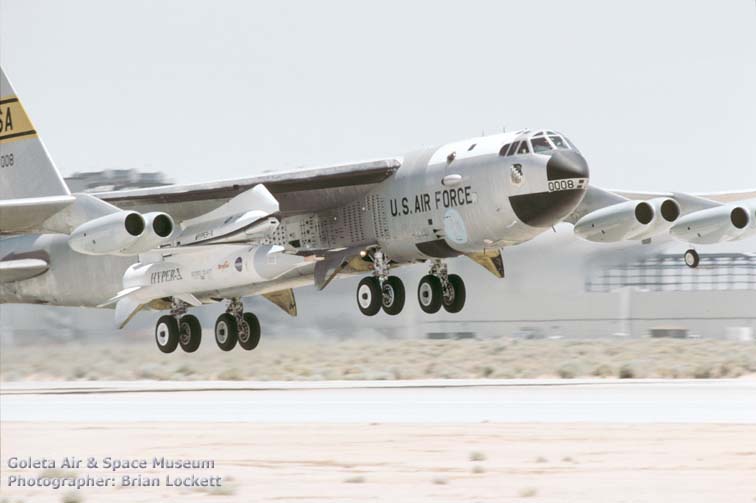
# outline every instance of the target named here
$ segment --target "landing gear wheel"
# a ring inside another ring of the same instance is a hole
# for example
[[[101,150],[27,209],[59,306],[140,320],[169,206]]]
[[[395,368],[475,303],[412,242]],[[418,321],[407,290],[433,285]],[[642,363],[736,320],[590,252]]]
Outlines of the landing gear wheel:
[[[239,345],[245,350],[252,350],[256,348],[259,343],[261,332],[259,320],[253,313],[245,312],[243,315],[243,321],[244,327],[239,327],[238,336]]]
[[[178,341],[181,347],[185,352],[190,353],[194,352],[200,347],[202,331],[201,324],[195,315],[188,314],[181,317],[178,323]]]
[[[357,301],[360,311],[367,316],[372,316],[378,313],[381,307],[382,301],[382,295],[380,283],[376,277],[370,276],[362,279],[359,284],[357,290]]]
[[[684,260],[686,265],[691,268],[697,268],[700,262],[700,257],[697,251],[693,249],[688,249],[684,254]]]
[[[402,280],[395,276],[389,276],[383,283],[381,290],[382,307],[385,313],[391,315],[397,315],[402,311],[405,301],[405,289]]]
[[[155,330],[155,337],[157,345],[161,352],[166,353],[172,353],[177,347],[179,341],[178,334],[178,324],[175,318],[170,315],[164,315],[159,318]]]
[[[442,305],[443,297],[442,285],[440,280],[438,277],[431,275],[427,275],[420,279],[418,287],[418,301],[422,310],[426,313],[431,314],[438,312]]]
[[[223,313],[218,318],[215,325],[215,339],[219,348],[224,351],[230,351],[236,345],[238,336],[238,327],[236,319],[234,316],[228,313]]]
[[[461,277],[455,274],[450,274],[448,277],[448,282],[449,290],[448,295],[443,295],[443,306],[446,311],[450,313],[457,313],[461,311],[464,306],[466,298],[466,292],[465,285]]]

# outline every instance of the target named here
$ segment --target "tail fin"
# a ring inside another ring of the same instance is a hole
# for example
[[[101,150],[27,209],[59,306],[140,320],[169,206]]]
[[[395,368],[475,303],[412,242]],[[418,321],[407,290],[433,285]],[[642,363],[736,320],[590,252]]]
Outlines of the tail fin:
[[[55,167],[8,79],[3,69],[0,67],[0,234],[20,231],[35,226],[74,200],[67,186]]]

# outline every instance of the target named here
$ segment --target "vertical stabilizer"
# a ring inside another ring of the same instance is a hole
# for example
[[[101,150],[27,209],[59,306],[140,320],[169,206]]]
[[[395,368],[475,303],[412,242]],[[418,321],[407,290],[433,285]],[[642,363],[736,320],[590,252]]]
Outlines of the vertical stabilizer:
[[[0,68],[0,234],[17,232],[34,227],[73,201],[68,188],[54,165],[5,73],[4,69]]]

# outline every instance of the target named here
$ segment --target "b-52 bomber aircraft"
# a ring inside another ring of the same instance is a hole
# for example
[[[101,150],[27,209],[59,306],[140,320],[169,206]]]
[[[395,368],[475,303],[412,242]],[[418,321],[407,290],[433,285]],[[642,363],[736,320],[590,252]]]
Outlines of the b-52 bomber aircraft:
[[[258,317],[244,310],[241,297],[260,295],[296,316],[294,288],[312,283],[321,291],[337,276],[364,275],[356,290],[357,307],[364,315],[399,315],[405,303],[405,286],[395,272],[403,264],[426,263],[429,271],[417,284],[417,301],[425,313],[462,311],[467,289],[461,276],[448,273],[447,259],[465,255],[499,278],[505,277],[501,249],[529,241],[561,221],[571,222],[577,236],[594,241],[646,240],[667,234],[685,242],[702,244],[733,240],[756,234],[756,192],[697,196],[678,193],[635,194],[607,191],[590,185],[588,163],[568,137],[552,129],[524,130],[457,141],[391,158],[206,183],[91,194],[71,194],[50,158],[4,73],[0,74],[0,235],[0,302],[114,307],[116,324],[121,328],[142,308],[168,312],[157,319],[154,338],[161,352],[197,351],[203,333],[198,319],[187,311],[202,304],[228,301],[226,311],[218,317],[214,327],[215,342],[223,350],[256,348],[261,337]],[[698,266],[698,253],[690,248],[683,258],[690,267]]]

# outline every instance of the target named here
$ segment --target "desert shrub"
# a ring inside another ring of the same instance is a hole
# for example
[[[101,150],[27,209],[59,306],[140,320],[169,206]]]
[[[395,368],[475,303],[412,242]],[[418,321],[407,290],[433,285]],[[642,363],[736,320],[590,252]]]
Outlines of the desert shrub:
[[[630,363],[625,363],[619,368],[618,375],[619,379],[628,379],[638,377],[638,373],[635,365]]]
[[[712,377],[712,366],[705,364],[701,364],[696,367],[693,372],[693,376],[697,379],[707,379]]]
[[[615,373],[610,365],[606,364],[601,364],[596,366],[592,372],[592,376],[603,377],[609,377],[615,375]]]
[[[561,365],[557,370],[557,375],[562,378],[569,379],[577,377],[579,375],[580,371],[577,365],[573,362],[569,362]]]
[[[486,457],[484,453],[479,451],[474,451],[470,453],[469,458],[470,461],[477,461],[477,462],[486,460]]]
[[[218,374],[218,378],[222,380],[237,381],[244,379],[243,373],[238,369],[234,367],[225,370]]]
[[[519,491],[518,494],[521,498],[527,498],[534,497],[538,494],[538,490],[536,488],[528,487],[529,488],[524,488]]]

